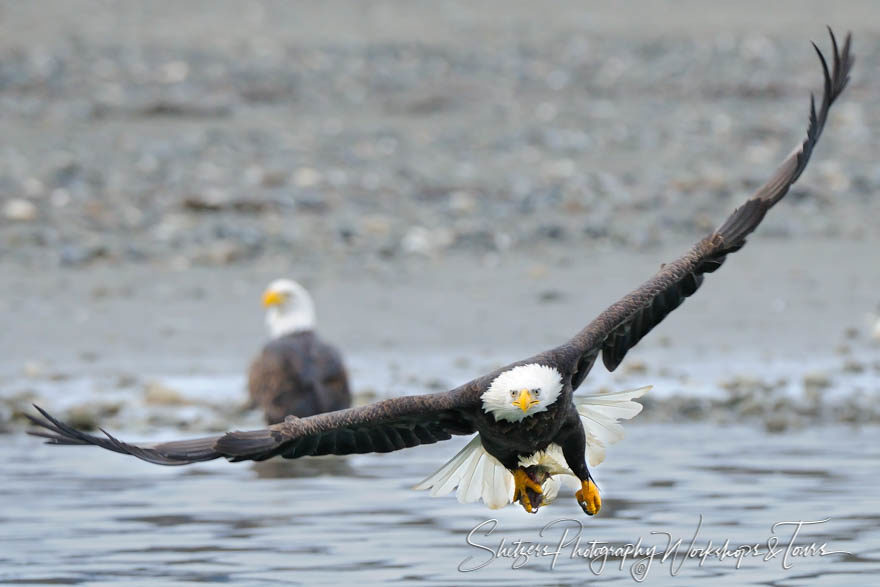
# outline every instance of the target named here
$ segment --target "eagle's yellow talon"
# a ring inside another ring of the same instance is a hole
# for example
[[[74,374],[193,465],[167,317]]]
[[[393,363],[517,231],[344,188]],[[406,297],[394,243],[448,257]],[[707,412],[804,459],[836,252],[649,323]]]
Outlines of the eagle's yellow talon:
[[[514,480],[515,482],[513,502],[518,500],[525,510],[529,513],[533,513],[534,509],[528,496],[526,489],[530,489],[538,494],[542,494],[543,490],[542,486],[531,479],[527,473],[522,469],[517,469],[514,473]]]
[[[595,515],[601,508],[601,499],[597,486],[590,480],[582,481],[582,488],[576,492],[576,498],[579,504],[587,515]]]

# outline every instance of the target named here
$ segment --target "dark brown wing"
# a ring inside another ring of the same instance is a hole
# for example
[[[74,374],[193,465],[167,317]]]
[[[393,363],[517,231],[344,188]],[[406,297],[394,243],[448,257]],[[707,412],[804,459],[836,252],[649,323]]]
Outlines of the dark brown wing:
[[[630,348],[699,288],[705,273],[713,272],[721,266],[728,254],[736,251],[744,245],[747,237],[760,223],[767,211],[784,196],[806,167],[813,149],[820,136],[832,104],[846,86],[854,59],[850,54],[851,36],[847,35],[843,48],[840,52],[835,38],[829,27],[833,51],[833,65],[830,74],[825,58],[814,43],[824,74],[824,91],[821,105],[817,114],[812,94],[807,138],[784,161],[770,180],[739,208],[713,233],[699,242],[683,257],[662,267],[651,279],[607,309],[558,351],[575,354],[576,365],[572,383],[575,388],[582,382],[601,350],[604,365],[612,371],[618,366]]]
[[[456,434],[470,434],[476,431],[468,415],[479,409],[479,394],[472,383],[457,390],[443,393],[395,398],[364,406],[302,418],[289,417],[283,422],[261,430],[228,433],[220,436],[139,446],[121,442],[103,430],[105,437],[95,436],[79,431],[56,419],[40,408],[35,406],[43,417],[28,416],[32,422],[43,429],[29,434],[46,438],[50,444],[77,445],[95,445],[113,451],[134,456],[149,462],[164,465],[182,465],[224,457],[232,461],[263,460],[276,456],[288,458],[333,454],[340,455],[375,452],[382,453],[445,440]]]
[[[350,407],[350,397],[346,372],[339,353],[331,346],[324,343],[312,332],[302,332],[281,337],[266,344],[259,355],[251,364],[248,375],[248,389],[251,402],[262,409],[268,424],[281,423],[288,414],[303,417]]]

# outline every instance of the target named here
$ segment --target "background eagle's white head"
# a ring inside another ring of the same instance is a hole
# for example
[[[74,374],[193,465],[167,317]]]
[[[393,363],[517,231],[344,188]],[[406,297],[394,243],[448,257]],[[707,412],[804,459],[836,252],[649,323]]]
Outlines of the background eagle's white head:
[[[512,422],[518,422],[531,415],[544,411],[557,400],[563,388],[562,375],[553,367],[537,364],[527,364],[517,366],[498,375],[482,395],[483,410],[494,415],[496,420],[504,420]]]
[[[314,330],[316,319],[314,305],[311,297],[304,287],[291,279],[277,279],[269,284],[263,295],[263,304],[266,309],[266,323],[271,337],[275,338],[297,332]]]

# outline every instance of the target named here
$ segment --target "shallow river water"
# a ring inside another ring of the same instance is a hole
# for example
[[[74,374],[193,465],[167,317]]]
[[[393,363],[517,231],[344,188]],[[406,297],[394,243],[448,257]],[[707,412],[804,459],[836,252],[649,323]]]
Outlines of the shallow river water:
[[[458,504],[454,497],[434,498],[410,488],[456,452],[465,439],[389,454],[250,464],[208,463],[184,468],[162,468],[93,448],[43,446],[39,440],[17,434],[3,437],[0,449],[4,480],[0,489],[0,583],[70,583],[137,584],[145,581],[253,584],[337,584],[386,582],[559,584],[587,579],[616,584],[633,584],[635,576],[653,584],[681,584],[705,577],[724,584],[823,585],[868,584],[880,574],[880,494],[877,490],[880,429],[828,426],[770,436],[754,427],[631,423],[626,438],[610,450],[606,462],[594,470],[605,500],[600,515],[588,519],[567,493],[533,516],[514,506],[492,512],[480,504]],[[704,561],[686,557],[689,550],[721,545],[729,540],[725,558],[712,550]],[[801,528],[794,543],[807,549],[785,551],[796,527],[774,523],[828,520]],[[641,540],[641,556],[623,555],[623,547]],[[678,553],[662,560],[664,549]],[[745,553],[738,568],[735,552]]]

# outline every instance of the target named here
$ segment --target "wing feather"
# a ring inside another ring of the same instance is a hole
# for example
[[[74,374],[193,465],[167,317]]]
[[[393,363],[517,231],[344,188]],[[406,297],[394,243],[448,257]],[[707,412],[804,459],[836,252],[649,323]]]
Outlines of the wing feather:
[[[824,75],[823,97],[818,112],[812,94],[807,136],[782,163],[768,182],[758,189],[751,198],[733,212],[718,229],[695,245],[686,255],[671,263],[664,265],[657,274],[638,288],[608,308],[571,340],[557,350],[568,354],[575,366],[572,382],[575,389],[583,381],[600,352],[606,368],[612,371],[621,363],[628,350],[700,287],[705,274],[717,270],[724,262],[727,255],[740,249],[771,207],[782,199],[804,170],[824,127],[831,106],[847,85],[854,58],[851,54],[851,35],[847,35],[842,50],[838,48],[835,36],[829,27],[833,52],[832,67],[830,73],[825,57],[814,43]]]
[[[466,387],[451,392],[395,398],[356,408],[321,414],[305,418],[287,417],[284,422],[259,430],[230,432],[221,436],[143,445],[124,443],[106,432],[104,437],[84,433],[55,418],[36,405],[41,417],[29,415],[30,420],[41,429],[30,433],[47,439],[50,444],[77,445],[93,445],[116,452],[131,455],[154,464],[181,465],[224,457],[232,461],[263,460],[276,456],[295,458],[314,455],[389,452],[422,444],[429,444],[448,439],[455,434],[470,434],[476,431],[468,416],[472,409],[478,409],[472,398],[479,397]]]

